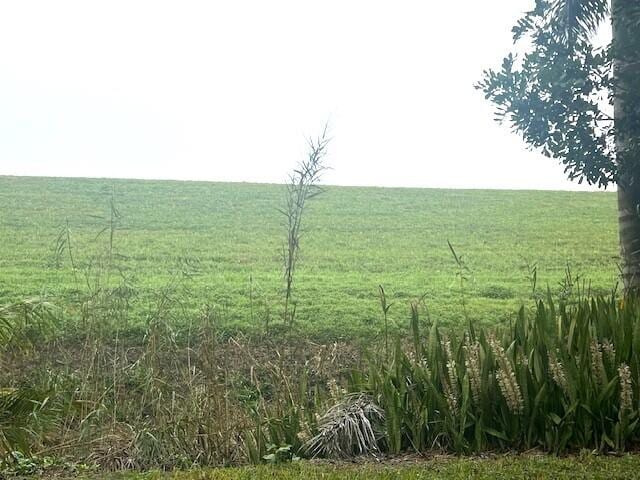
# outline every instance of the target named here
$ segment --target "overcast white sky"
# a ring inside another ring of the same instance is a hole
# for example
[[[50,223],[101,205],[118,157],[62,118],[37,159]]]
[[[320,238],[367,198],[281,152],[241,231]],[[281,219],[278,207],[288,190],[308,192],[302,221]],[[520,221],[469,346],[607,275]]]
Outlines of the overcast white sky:
[[[305,136],[317,134],[329,119],[332,139],[328,161],[333,168],[324,179],[330,184],[486,188],[576,189],[581,187],[566,180],[558,163],[526,150],[522,140],[493,122],[490,107],[473,87],[485,67],[497,66],[511,46],[510,26],[534,0],[496,0],[463,2],[322,0],[144,1],[22,1],[2,2],[0,11],[0,174],[281,182],[305,151]]]

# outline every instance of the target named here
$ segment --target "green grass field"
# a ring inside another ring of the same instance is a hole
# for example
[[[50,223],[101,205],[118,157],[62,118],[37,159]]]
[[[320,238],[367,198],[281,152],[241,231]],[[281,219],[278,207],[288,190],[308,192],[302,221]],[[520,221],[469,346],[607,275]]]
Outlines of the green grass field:
[[[507,320],[532,294],[527,264],[537,264],[538,288],[558,290],[567,263],[574,274],[589,280],[594,293],[608,293],[616,282],[617,229],[615,195],[611,193],[411,189],[328,187],[325,194],[313,201],[307,213],[295,294],[298,320],[309,332],[331,332],[348,335],[369,329],[380,321],[377,285],[383,284],[392,303],[390,319],[405,324],[409,301],[424,294],[431,316],[446,324],[458,324],[464,317],[456,267],[446,240],[450,240],[469,268],[465,297],[468,317],[488,324]],[[110,191],[115,187],[117,208],[122,215],[114,239],[114,272],[111,276],[112,285],[124,277],[137,293],[131,300],[133,322],[142,322],[153,309],[159,290],[180,283],[182,306],[191,313],[207,303],[217,308],[223,323],[230,327],[262,327],[267,314],[275,324],[281,311],[281,252],[284,236],[281,214],[277,211],[283,200],[283,186],[271,185],[186,182],[0,177],[0,302],[46,293],[60,300],[85,286],[84,273],[97,251],[105,251],[109,233],[98,234],[108,224]],[[75,279],[66,253],[57,266],[54,252],[58,234],[67,220],[71,229],[72,251],[79,268]],[[178,283],[182,270],[191,274]]]
[[[206,470],[168,474],[159,473],[115,475],[112,480],[218,480],[285,479],[368,480],[448,480],[547,479],[601,479],[622,480],[637,478],[637,470],[640,466],[640,458],[636,455],[626,455],[618,457],[587,456],[559,458],[548,456],[508,456],[489,459],[463,458],[455,459],[438,459],[416,462],[408,462],[397,464],[363,465],[335,464],[315,465],[304,463],[278,467],[254,467]]]

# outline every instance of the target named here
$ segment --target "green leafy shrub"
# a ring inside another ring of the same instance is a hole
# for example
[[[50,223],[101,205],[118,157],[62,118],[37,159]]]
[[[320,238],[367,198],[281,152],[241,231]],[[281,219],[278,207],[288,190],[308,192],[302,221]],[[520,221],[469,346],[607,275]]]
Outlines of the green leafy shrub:
[[[522,308],[513,324],[501,331],[476,329],[472,326],[459,334],[447,333],[434,323],[425,335],[420,331],[416,308],[412,320],[413,346],[407,349],[398,338],[392,359],[386,363],[381,356],[372,358],[366,371],[353,373],[350,389],[368,393],[377,399],[386,416],[386,448],[394,454],[407,449],[419,451],[434,447],[459,453],[538,448],[557,453],[583,448],[622,451],[639,438],[640,430],[638,421],[640,357],[640,302],[632,297],[623,302],[614,297],[581,300],[574,303],[561,302],[556,306],[549,295],[546,301],[539,301],[533,315]]]

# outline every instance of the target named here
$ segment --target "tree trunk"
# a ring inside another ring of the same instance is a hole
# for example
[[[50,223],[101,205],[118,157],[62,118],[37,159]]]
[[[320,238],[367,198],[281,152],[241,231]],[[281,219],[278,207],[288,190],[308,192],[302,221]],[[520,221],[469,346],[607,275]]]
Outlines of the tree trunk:
[[[618,167],[618,210],[622,276],[626,293],[640,293],[640,103],[640,36],[635,25],[630,20],[629,9],[638,0],[612,0],[612,12],[614,79],[614,94],[615,142]]]
[[[625,293],[640,292],[640,192],[637,185],[625,188],[618,186],[618,205],[619,233],[621,257],[621,270]]]

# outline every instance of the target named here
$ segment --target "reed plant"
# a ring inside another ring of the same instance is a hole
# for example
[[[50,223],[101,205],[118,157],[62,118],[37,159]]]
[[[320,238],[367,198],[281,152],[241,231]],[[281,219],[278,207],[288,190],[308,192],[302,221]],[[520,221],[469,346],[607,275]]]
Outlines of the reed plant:
[[[323,173],[328,168],[325,164],[328,145],[330,141],[327,132],[329,125],[325,125],[323,132],[317,139],[312,138],[308,139],[308,156],[300,162],[290,175],[286,187],[286,195],[284,205],[280,212],[283,216],[286,230],[286,239],[282,248],[283,275],[285,284],[283,318],[285,324],[291,329],[295,319],[296,306],[293,296],[296,271],[300,253],[300,243],[303,232],[303,217],[309,201],[324,191],[319,184]]]

